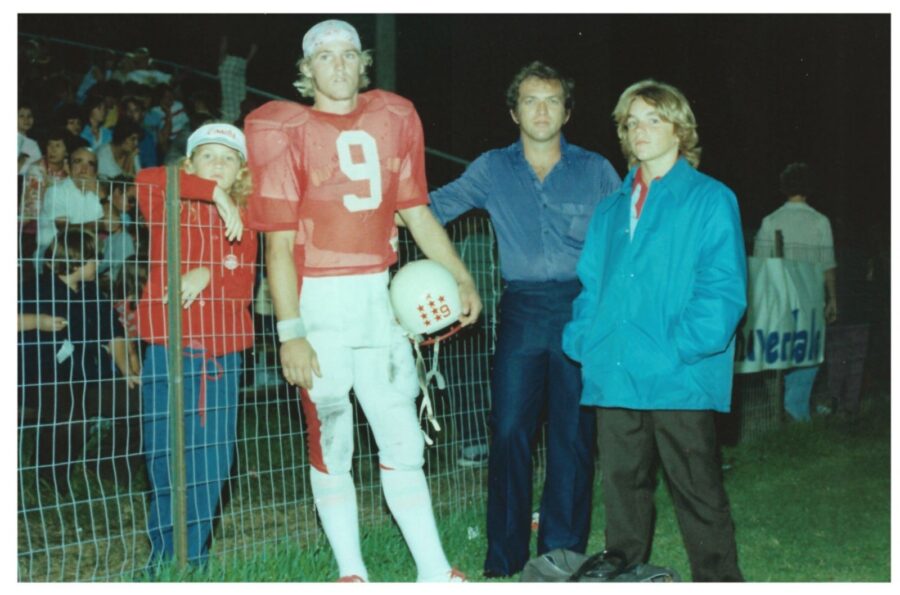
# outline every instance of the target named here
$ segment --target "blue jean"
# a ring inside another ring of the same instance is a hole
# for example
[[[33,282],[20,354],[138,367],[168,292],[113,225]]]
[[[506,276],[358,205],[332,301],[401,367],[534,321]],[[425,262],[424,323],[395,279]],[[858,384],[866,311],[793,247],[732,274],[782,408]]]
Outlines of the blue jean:
[[[816,365],[792,369],[784,374],[784,408],[795,421],[810,421],[810,397],[819,366]]]
[[[589,534],[596,428],[595,409],[580,407],[581,376],[579,367],[563,354],[561,346],[562,328],[571,318],[571,305],[581,286],[575,281],[566,283],[510,283],[505,290],[500,305],[500,323],[492,377],[491,444],[489,458],[487,521],[488,550],[485,562],[485,573],[503,577],[518,572],[528,560],[531,525],[533,448],[545,412],[547,422],[547,468],[540,508],[538,554],[558,548],[584,552]]]
[[[240,352],[207,359],[201,351],[185,349],[183,358],[185,419],[185,458],[187,493],[187,524],[188,560],[193,564],[204,564],[208,557],[208,542],[223,485],[228,476],[235,451],[238,396],[238,376],[242,360]],[[142,372],[144,448],[152,489],[148,517],[148,531],[151,543],[151,559],[156,560],[174,557],[169,423],[168,358],[165,347],[152,345],[146,351]],[[199,398],[205,381],[205,406],[200,410]]]

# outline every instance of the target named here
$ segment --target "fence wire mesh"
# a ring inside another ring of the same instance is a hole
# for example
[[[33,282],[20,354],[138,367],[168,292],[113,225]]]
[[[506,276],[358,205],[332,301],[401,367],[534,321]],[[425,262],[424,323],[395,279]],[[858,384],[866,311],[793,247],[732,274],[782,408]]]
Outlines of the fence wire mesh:
[[[165,217],[135,209],[141,194],[155,197],[145,203],[162,209],[162,188],[106,182],[73,185],[29,179],[20,192],[19,239],[19,460],[19,579],[24,581],[111,580],[135,578],[151,561],[147,527],[154,514],[152,459],[165,440],[153,441],[148,434],[161,429],[147,419],[160,416],[147,402],[160,399],[152,377],[167,380],[164,367],[155,375],[146,367],[162,365],[147,354],[164,339],[165,320],[160,305],[165,255],[153,242],[162,242]],[[306,430],[297,392],[281,377],[272,305],[260,266],[241,288],[256,332],[244,327],[223,297],[217,307],[214,281],[188,308],[213,309],[218,315],[204,318],[201,324],[185,325],[185,344],[197,347],[250,334],[237,375],[238,394],[235,405],[218,405],[234,429],[232,438],[225,427],[204,465],[221,466],[233,443],[233,460],[227,469],[210,555],[226,561],[249,555],[270,544],[315,542],[321,538],[307,478]],[[464,447],[481,446],[486,450],[489,357],[493,347],[499,277],[492,228],[484,216],[461,218],[448,231],[485,295],[485,313],[480,323],[441,346],[439,365],[449,385],[436,393],[437,416],[443,429],[427,453],[426,466],[438,515],[483,500],[482,468],[457,466]],[[358,489],[361,523],[385,522],[388,518],[378,480],[377,448],[360,409],[356,409],[354,474]],[[214,241],[197,243],[222,231],[212,223],[214,207],[197,201],[184,201],[182,224],[183,273],[202,267],[228,266],[228,254],[216,254]],[[52,207],[59,193],[102,205],[102,213],[94,217]],[[398,266],[420,256],[414,244],[402,233]],[[197,395],[187,391],[187,417],[198,413]],[[185,383],[210,382],[208,370],[193,376],[186,370]],[[207,392],[206,419],[215,418],[217,406]],[[137,338],[137,317],[152,330]],[[140,312],[139,297],[156,305]],[[90,261],[96,259],[96,273],[84,273]],[[50,234],[38,232],[41,225],[54,227]],[[127,381],[143,375],[142,387]],[[213,210],[205,220],[196,210]],[[112,357],[119,348],[125,359]]]
[[[129,183],[89,182],[87,186],[26,177],[19,193],[18,241],[18,574],[21,581],[86,581],[136,579],[150,563],[151,549],[147,528],[152,516],[152,485],[147,463],[147,370],[143,387],[129,382],[147,362],[148,344],[136,337],[134,308],[154,264],[161,265],[150,245],[154,222],[143,219],[134,206],[141,189]],[[281,379],[273,311],[260,265],[243,289],[254,328],[213,318],[208,326],[185,331],[196,339],[250,335],[236,372],[238,393],[225,423],[233,427],[233,438],[221,437],[214,457],[228,457],[221,498],[211,504],[216,513],[210,555],[226,564],[237,563],[271,545],[316,543],[322,540],[309,487],[305,424],[297,393]],[[425,457],[437,517],[470,506],[483,506],[486,474],[478,460],[488,443],[489,380],[501,283],[492,226],[484,214],[476,213],[454,222],[447,231],[475,278],[485,306],[481,322],[441,346],[439,361],[448,386],[436,394],[437,415],[443,429]],[[814,387],[813,406],[854,408],[873,381],[863,374],[867,353],[881,363],[887,351],[886,323],[889,309],[871,294],[881,286],[860,285],[856,306],[862,313],[848,323],[829,328],[827,362]],[[777,373],[735,376],[734,412],[723,420],[723,428],[732,441],[757,439],[783,424],[782,390]],[[378,481],[377,448],[361,411],[357,409],[354,469],[362,524],[389,522]],[[223,265],[228,255],[209,253],[208,246],[189,243],[216,233],[209,220],[186,223],[188,267]],[[54,211],[55,194],[91,196],[102,207],[98,216]],[[401,232],[398,266],[421,257],[414,243]],[[96,280],[78,274],[93,257],[97,260]],[[538,449],[535,478],[542,478],[543,452]],[[198,382],[214,374],[203,370],[192,378]],[[213,308],[200,299],[189,307]],[[40,230],[42,224],[51,231],[51,241]],[[207,402],[207,415],[213,415],[215,403]]]

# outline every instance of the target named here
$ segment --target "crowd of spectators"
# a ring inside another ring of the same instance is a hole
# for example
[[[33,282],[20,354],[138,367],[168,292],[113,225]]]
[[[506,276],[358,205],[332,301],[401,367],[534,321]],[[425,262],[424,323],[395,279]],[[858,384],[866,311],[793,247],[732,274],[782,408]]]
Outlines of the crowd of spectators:
[[[87,225],[97,235],[99,256],[106,264],[99,272],[121,270],[121,258],[145,249],[139,242],[140,220],[133,203],[125,210],[114,196],[117,187],[124,189],[142,168],[176,163],[184,156],[185,144],[190,132],[206,122],[223,120],[218,106],[225,104],[218,82],[183,72],[168,72],[156,66],[147,47],[121,54],[105,50],[73,51],[63,46],[50,46],[36,39],[22,38],[19,46],[18,131],[19,213],[19,258],[25,277],[42,272],[39,264],[58,231],[65,225]],[[228,121],[241,120],[257,103],[246,97],[241,86],[241,110],[236,113],[230,100]],[[227,55],[227,38],[222,37],[222,64],[238,61],[245,65],[253,57],[253,47],[247,59]],[[230,89],[235,84],[230,80],[221,87]],[[121,233],[132,236],[130,245]],[[118,214],[123,226],[115,222]]]
[[[192,130],[209,121],[221,121],[219,82],[183,72],[167,72],[155,65],[146,47],[122,54],[105,51],[75,51],[62,46],[50,46],[33,39],[19,40],[18,117],[18,296],[20,424],[38,429],[34,458],[39,477],[52,483],[58,492],[67,493],[72,464],[79,459],[90,432],[86,420],[105,417],[118,429],[111,433],[126,440],[106,445],[111,451],[114,467],[115,478],[130,481],[140,444],[140,344],[135,334],[134,308],[147,276],[149,231],[137,207],[135,177],[142,168],[176,164],[185,156],[185,145]],[[243,101],[238,119],[255,107],[252,99]]]

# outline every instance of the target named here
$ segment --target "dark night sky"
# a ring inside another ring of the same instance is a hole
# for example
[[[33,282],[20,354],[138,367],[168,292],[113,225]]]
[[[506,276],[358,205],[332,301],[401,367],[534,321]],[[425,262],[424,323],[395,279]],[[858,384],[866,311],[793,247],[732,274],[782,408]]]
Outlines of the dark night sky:
[[[738,194],[746,228],[755,229],[761,217],[782,202],[777,191],[777,175],[788,161],[807,160],[820,176],[812,203],[834,220],[842,219],[852,236],[877,235],[887,241],[890,201],[890,17],[886,15],[428,15],[397,16],[397,91],[417,103],[429,146],[470,160],[485,150],[512,142],[517,134],[503,103],[506,84],[518,68],[536,58],[552,64],[576,80],[576,109],[564,131],[570,141],[606,155],[623,175],[626,171],[609,115],[621,90],[639,78],[653,77],[679,86],[692,102],[704,150],[701,169],[730,185]],[[227,32],[240,47],[255,39],[261,49],[249,75],[249,85],[293,98],[292,82],[302,34],[309,26],[329,15],[277,15],[19,15],[19,31],[66,38],[122,50],[148,45],[154,56],[214,72],[219,35]],[[374,44],[374,16],[345,15],[360,31],[365,48]],[[448,181],[461,170],[428,160],[430,183],[437,185]]]

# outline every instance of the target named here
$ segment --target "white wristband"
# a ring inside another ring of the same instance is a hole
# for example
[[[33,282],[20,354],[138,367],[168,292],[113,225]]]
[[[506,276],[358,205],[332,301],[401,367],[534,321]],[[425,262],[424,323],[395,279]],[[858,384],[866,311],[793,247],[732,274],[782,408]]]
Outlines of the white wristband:
[[[282,321],[278,321],[276,325],[279,341],[283,343],[294,339],[306,337],[306,331],[305,326],[301,318],[299,317]]]

